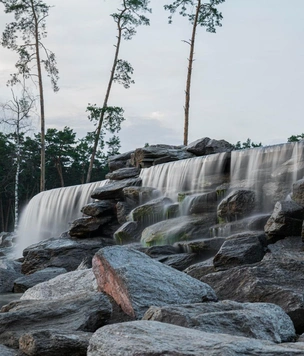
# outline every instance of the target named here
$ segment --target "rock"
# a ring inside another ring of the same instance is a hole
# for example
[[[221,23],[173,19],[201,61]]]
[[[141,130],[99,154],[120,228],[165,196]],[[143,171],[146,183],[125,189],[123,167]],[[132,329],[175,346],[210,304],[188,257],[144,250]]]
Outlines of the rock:
[[[20,337],[19,344],[19,349],[27,355],[36,356],[52,356],[56,355],[65,356],[86,356],[90,338],[92,337],[92,333],[75,331],[73,332],[63,332],[52,330],[43,330],[41,331],[35,331],[24,334]]]
[[[182,271],[194,263],[197,259],[197,255],[193,253],[180,253],[178,254],[159,257],[156,260],[164,264],[180,271]]]
[[[223,244],[218,252],[215,256],[213,262],[216,269],[225,269],[233,267],[238,265],[249,264],[255,263],[261,261],[266,252],[266,239],[265,234],[261,234],[252,232],[246,232],[230,236]]]
[[[228,299],[243,302],[264,302],[278,304],[290,316],[295,326],[297,333],[301,334],[304,330],[304,306],[303,297],[304,281],[302,277],[304,273],[304,265],[303,244],[300,237],[291,237],[279,241],[272,245],[267,245],[271,252],[266,254],[262,261],[250,266],[240,266],[232,268],[228,270],[206,275],[201,278],[202,281],[209,284],[214,289],[221,300]]]
[[[95,277],[91,269],[84,269],[82,270],[78,270],[66,273],[53,278],[51,280],[40,283],[29,289],[21,296],[20,300],[54,300],[68,298],[86,293],[93,293],[97,291],[97,285]]]
[[[220,333],[246,337],[271,341],[278,343],[295,341],[297,337],[295,331],[292,321],[286,313],[277,305],[268,303],[239,303],[227,300],[225,301],[191,304],[159,307],[150,307],[144,315],[143,320],[152,320],[200,330],[206,332]]]
[[[108,184],[101,187],[95,189],[91,195],[92,198],[95,199],[101,200],[108,199],[123,199],[124,195],[123,194],[123,188],[125,188],[131,186],[140,186],[142,182],[140,178],[131,178],[119,181],[111,182]]]
[[[16,354],[16,350],[9,348],[3,345],[0,345],[0,355],[3,356],[18,356],[18,354]],[[22,356],[21,354],[20,356]]]
[[[204,261],[193,264],[184,270],[185,273],[192,277],[200,280],[203,276],[207,275],[207,274],[215,272],[215,269],[213,263],[213,257]]]
[[[103,293],[95,292],[93,293],[86,293],[72,297],[61,299],[59,304],[57,300],[23,300],[11,303],[1,308],[0,319],[0,343],[10,347],[18,348],[19,340],[23,335],[36,331],[40,331],[45,330],[68,333],[75,331],[93,332],[105,324],[111,316],[112,308],[110,302]]]
[[[192,303],[218,299],[209,285],[197,283],[198,281],[170,267],[166,266],[138,251],[120,246],[114,246],[101,249],[96,253],[93,259],[93,270],[98,284],[99,290],[111,295],[124,312],[129,315],[138,319],[142,317],[145,312],[151,305],[160,306],[172,304]]]
[[[133,242],[139,239],[139,231],[137,222],[131,221],[123,224],[114,234],[114,240],[115,240],[117,244],[124,244],[128,243]]]
[[[136,167],[128,167],[126,168],[121,168],[112,172],[108,173],[105,177],[106,179],[115,180],[122,180],[122,179],[138,177],[140,172],[140,169]]]
[[[255,192],[248,190],[239,190],[235,191],[232,191],[227,197],[222,200],[218,206],[217,213],[219,218],[223,221],[227,222],[243,218],[247,216],[253,212],[256,203],[255,198]]]
[[[23,275],[19,272],[16,272],[14,269],[10,268],[1,268],[0,266],[0,293],[3,293],[12,292],[14,287],[14,281],[18,278],[22,276]]]
[[[124,200],[131,206],[135,207],[136,206],[144,204],[153,199],[160,197],[161,195],[160,191],[154,188],[150,187],[146,187],[130,186],[132,187],[127,187],[123,189]]]
[[[162,197],[160,198],[154,199],[148,202],[133,209],[130,213],[130,220],[137,222],[139,226],[143,228],[156,223],[163,220],[165,216],[165,210],[166,206],[172,203],[172,200],[166,197]]]
[[[26,291],[28,289],[39,283],[50,280],[51,279],[61,274],[63,274],[67,272],[68,271],[64,268],[48,268],[35,272],[31,275],[27,275],[17,278],[14,282],[14,293],[22,293]]]
[[[299,180],[293,184],[292,193],[292,199],[298,204],[303,207],[304,207],[304,179],[300,179],[302,180]]]
[[[153,258],[157,258],[166,256],[170,255],[174,255],[181,252],[180,248],[170,245],[163,245],[161,246],[153,246],[147,249],[145,253],[149,256]]]
[[[204,137],[206,138],[199,139],[189,144],[186,148],[187,151],[192,153],[198,156],[208,155],[211,154],[225,152],[229,152],[233,150],[233,145],[224,140],[219,140],[211,139],[208,137]]]
[[[304,343],[292,343],[278,344],[265,340],[260,340],[225,334],[217,334],[191,329],[169,324],[152,321],[141,320],[111,325],[107,325],[95,332],[92,337],[88,349],[87,356],[94,356],[98,355],[111,356],[123,355],[124,356],[158,356],[162,355],[171,356],[215,356],[224,355],[235,356],[239,355],[246,356],[298,356],[303,355],[304,349]]]
[[[22,274],[30,274],[48,267],[53,267],[64,268],[68,271],[76,270],[82,261],[86,261],[88,263],[88,267],[91,267],[91,260],[94,255],[101,247],[116,244],[113,239],[98,238],[81,240],[79,241],[66,238],[51,238],[30,246],[24,250],[24,260],[22,264]],[[19,275],[14,277],[14,280],[18,278]]]
[[[226,240],[226,239],[221,237],[217,238],[218,237],[214,237],[212,238],[206,238],[197,240],[176,242],[174,245],[183,251],[188,252],[194,253],[201,257],[201,258],[205,258],[216,254]]]
[[[209,228],[216,223],[216,213],[210,214],[205,214],[201,216],[184,216],[163,221],[150,226],[144,229],[142,233],[141,242],[146,246],[159,245],[163,245],[172,244],[178,241],[189,240],[193,240],[199,238],[209,238]]]
[[[182,148],[178,146],[160,145],[152,145],[150,146],[136,149],[134,153],[131,158],[131,165],[141,168],[146,168],[159,164],[190,158],[194,156],[192,153],[188,152]]]
[[[214,212],[216,209],[218,203],[217,202],[217,195],[215,191],[211,192],[191,195],[186,196],[181,205],[181,210],[182,208],[183,215],[194,214],[198,214]]]
[[[127,222],[128,215],[135,206],[133,205],[131,205],[125,202],[120,202],[120,201],[116,203],[117,221],[120,223],[118,224],[123,224]]]
[[[304,218],[304,208],[292,201],[282,201],[276,203],[272,214],[268,220],[266,224],[264,229],[267,236],[269,242],[273,242],[283,238],[287,236],[301,236],[302,225]]]
[[[82,213],[89,216],[94,217],[98,217],[106,215],[113,215],[115,212],[116,201],[114,200],[102,200],[85,205],[81,210]]]
[[[74,220],[69,229],[68,233],[71,237],[76,238],[82,239],[99,236],[108,237],[112,237],[112,231],[116,229],[118,224],[113,216],[103,216],[99,217],[87,217],[81,218]],[[110,226],[114,224],[114,228]]]
[[[116,155],[109,157],[108,162],[108,164],[110,172],[112,172],[119,169],[132,166],[131,165],[130,160],[132,155],[134,151],[130,151],[125,153]]]

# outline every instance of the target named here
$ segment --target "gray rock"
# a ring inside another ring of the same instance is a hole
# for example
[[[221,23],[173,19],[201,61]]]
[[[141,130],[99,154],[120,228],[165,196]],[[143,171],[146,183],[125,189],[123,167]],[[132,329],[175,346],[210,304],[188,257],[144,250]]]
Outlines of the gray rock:
[[[152,305],[159,306],[174,304],[200,302],[209,300],[213,301],[217,299],[216,295],[210,287],[204,283],[200,284],[197,280],[190,277],[185,274],[152,259],[143,253],[138,251],[120,246],[115,246],[101,249],[96,253],[93,259],[93,270],[100,290],[112,296],[121,307],[126,314],[136,318],[141,318],[146,310]]]
[[[32,273],[34,274],[29,275],[25,275],[16,279],[14,282],[14,293],[22,293],[24,292],[28,289],[39,283],[50,280],[51,279],[61,274],[63,274],[67,272],[68,271],[64,268],[47,268],[42,270]]]
[[[292,193],[292,198],[295,202],[303,207],[304,207],[304,179],[300,179],[302,180],[299,180],[293,184]]]
[[[68,298],[86,293],[93,293],[97,291],[97,285],[95,277],[91,269],[84,269],[82,270],[78,270],[66,273],[53,278],[51,280],[40,283],[29,289],[21,296],[20,300],[54,300]]]
[[[199,238],[209,238],[209,228],[216,223],[216,216],[215,212],[210,214],[206,214],[199,216],[184,216],[163,221],[150,226],[144,229],[142,233],[141,242],[146,246],[159,245],[163,245],[172,244],[178,241],[189,240],[193,240]]]
[[[177,247],[183,251],[186,252],[196,253],[198,255],[202,258],[206,258],[216,254],[226,240],[225,238],[219,237],[215,237],[211,238],[207,238],[189,241],[185,241],[177,242],[173,246]]]
[[[223,244],[218,252],[215,256],[213,262],[216,269],[225,269],[233,267],[238,265],[249,264],[255,263],[261,261],[266,252],[266,238],[264,233],[246,232],[230,236]]]
[[[110,231],[110,226],[113,225],[117,227],[116,219],[112,216],[101,216],[99,217],[85,217],[74,220],[70,227],[68,233],[71,237],[76,238],[82,239],[96,236],[111,237],[112,235]],[[115,232],[115,227],[114,230]]]
[[[250,266],[241,266],[232,268],[228,270],[209,274],[202,277],[201,280],[213,287],[220,299],[228,299],[243,302],[264,302],[278,304],[290,316],[295,326],[297,333],[301,334],[304,330],[304,307],[303,296],[304,282],[303,278],[304,270],[304,265],[303,244],[300,237],[291,237],[279,241],[272,245],[267,245],[271,252],[266,254],[262,261]]]
[[[216,209],[218,203],[217,200],[217,194],[214,190],[212,192],[196,194],[186,196],[181,205],[181,208],[184,215],[193,214],[198,214],[214,212]]]
[[[172,203],[172,200],[166,197],[157,198],[152,200],[133,209],[130,213],[130,220],[137,222],[139,226],[143,228],[161,221],[165,218],[165,210],[166,206]]]
[[[156,189],[152,187],[143,187],[133,186],[131,187],[127,187],[123,189],[124,200],[129,204],[133,206],[134,207],[139,205],[144,204],[153,199],[160,197],[161,193]]]
[[[102,187],[96,188],[90,196],[94,199],[102,200],[107,199],[121,199],[124,197],[123,192],[123,188],[125,188],[131,186],[141,186],[142,182],[140,178],[131,178],[123,180],[112,182]]]
[[[3,345],[0,345],[0,355],[3,356],[20,356],[18,355],[23,356],[21,355],[16,354],[16,350],[9,348]]]
[[[112,172],[108,173],[105,177],[106,179],[115,180],[122,180],[122,179],[138,177],[140,172],[140,169],[135,167],[128,167],[126,168],[121,168]]]
[[[10,268],[6,269],[4,268],[0,268],[0,293],[1,293],[13,292],[14,285],[14,281],[18,278],[22,276],[23,275],[19,272],[16,272],[16,271]]]
[[[215,269],[213,263],[213,257],[209,258],[209,259],[193,264],[184,270],[184,272],[192,277],[200,280],[202,277],[208,274],[215,272]]]
[[[92,333],[79,331],[67,332],[63,332],[51,330],[43,330],[41,331],[35,331],[24,334],[20,337],[19,344],[19,349],[27,355],[36,356],[52,356],[56,355],[65,356],[86,356],[90,338],[92,337]]]
[[[301,236],[302,225],[304,217],[304,208],[292,201],[282,201],[276,203],[272,214],[268,220],[266,224],[264,229],[269,241],[273,242],[279,239],[281,239],[287,236]]]
[[[196,155],[197,156],[202,156],[206,154],[206,146],[211,139],[209,137],[205,137],[192,142],[186,146],[186,150]]]
[[[197,259],[197,255],[193,253],[180,253],[178,254],[159,257],[156,260],[164,264],[180,271],[182,271],[194,263]]]
[[[93,332],[106,323],[110,319],[112,311],[112,307],[106,296],[103,293],[96,292],[92,293],[86,293],[73,297],[61,299],[59,304],[57,300],[23,300],[11,303],[2,308],[0,315],[0,343],[10,347],[18,348],[19,340],[22,335],[27,334],[34,331],[51,330],[58,332],[71,333],[75,331]]]
[[[225,301],[203,303],[160,307],[150,307],[144,315],[143,320],[152,320],[200,330],[206,332],[221,333],[271,341],[278,343],[296,341],[296,333],[292,322],[288,315],[278,305],[267,303],[239,303],[227,300]]]
[[[139,239],[139,231],[137,222],[131,221],[123,224],[114,234],[114,238],[117,244],[124,244],[128,243],[133,242]]]
[[[232,221],[243,218],[247,216],[252,213],[256,206],[255,193],[252,191],[243,189],[243,190],[232,191],[227,197],[222,200],[218,206],[217,212],[218,216],[223,222],[227,222]]]
[[[123,202],[119,201],[120,202],[117,202],[116,206],[117,222],[118,220],[119,224],[123,224],[126,223],[130,212],[135,206],[136,205],[131,205],[125,202]]]
[[[186,148],[187,151],[192,153],[198,156],[208,155],[211,154],[225,152],[229,152],[233,150],[233,145],[232,145],[228,142],[224,140],[219,140],[211,139],[208,137],[204,137],[206,138],[199,139],[189,144]]]
[[[81,210],[82,213],[89,216],[94,217],[98,217],[102,215],[112,215],[115,213],[115,209],[116,201],[114,200],[104,200],[96,202],[95,202],[85,205]]]
[[[110,172],[112,172],[118,169],[119,169],[132,166],[131,165],[130,162],[131,156],[134,151],[128,151],[128,152],[121,154],[116,155],[109,157],[108,162],[108,164]]]
[[[109,356],[115,356],[119,355],[128,356],[158,356],[162,355],[167,356],[218,356],[222,355],[237,356],[241,355],[244,356],[302,356],[304,351],[304,343],[292,343],[278,344],[265,340],[260,340],[225,334],[215,334],[154,321],[141,320],[111,325],[107,325],[95,332],[90,341],[87,356],[94,356],[98,355]]]
[[[66,238],[51,238],[30,246],[24,250],[24,260],[22,264],[22,274],[30,274],[48,267],[53,267],[64,268],[68,271],[76,270],[82,261],[86,261],[88,263],[88,267],[91,267],[91,259],[93,256],[101,247],[116,244],[113,239],[98,238],[81,240],[74,240]],[[13,279],[18,279],[19,275]]]

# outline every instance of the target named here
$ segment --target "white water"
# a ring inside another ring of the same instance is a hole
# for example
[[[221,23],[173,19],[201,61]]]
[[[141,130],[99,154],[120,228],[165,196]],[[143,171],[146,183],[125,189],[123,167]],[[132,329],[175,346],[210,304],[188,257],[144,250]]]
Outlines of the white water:
[[[218,154],[193,158],[157,165],[141,170],[140,176],[142,180],[142,185],[155,188],[162,192],[162,194],[169,197],[176,202],[178,193],[188,191],[193,192],[209,190],[214,184],[219,185],[223,182],[223,175],[227,161],[228,153],[220,153]]]
[[[69,229],[69,223],[82,216],[81,209],[88,203],[93,201],[90,196],[96,188],[104,185],[109,181],[105,180],[86,184],[54,189],[40,193],[32,198],[21,215],[20,223],[18,231],[18,240],[16,248],[16,255],[21,257],[23,249],[30,245],[51,237],[57,237]]]

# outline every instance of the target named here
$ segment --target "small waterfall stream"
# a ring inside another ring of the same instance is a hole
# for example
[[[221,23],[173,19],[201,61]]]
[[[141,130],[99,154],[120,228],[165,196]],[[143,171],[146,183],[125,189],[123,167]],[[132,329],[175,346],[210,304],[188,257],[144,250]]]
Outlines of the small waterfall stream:
[[[20,223],[18,231],[18,243],[16,248],[17,254],[21,256],[23,249],[30,245],[51,237],[57,237],[69,229],[69,223],[81,216],[81,208],[88,203],[93,201],[90,196],[93,190],[104,185],[109,181],[105,180],[86,184],[54,189],[40,193],[32,198],[21,215]]]

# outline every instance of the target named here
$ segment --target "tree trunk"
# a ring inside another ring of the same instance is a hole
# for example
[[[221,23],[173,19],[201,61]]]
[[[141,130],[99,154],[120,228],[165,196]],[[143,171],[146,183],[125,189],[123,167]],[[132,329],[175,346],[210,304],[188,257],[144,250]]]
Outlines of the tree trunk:
[[[117,64],[120,47],[121,42],[122,30],[120,23],[120,20],[118,20],[117,25],[118,29],[118,33],[115,53],[112,67],[110,76],[106,93],[104,100],[103,107],[100,117],[97,129],[96,130],[95,138],[92,153],[88,170],[87,174],[86,183],[89,183],[91,179],[92,171],[95,157],[99,140],[99,138],[103,122],[105,113],[105,109],[107,108],[108,101],[110,94],[116,68]],[[122,15],[126,9],[124,9],[121,14]]]
[[[198,22],[198,18],[201,5],[201,0],[198,0],[195,17],[192,30],[192,34],[190,42],[190,53],[188,61],[189,62],[188,67],[186,86],[185,96],[184,119],[184,145],[188,145],[188,134],[189,120],[190,100],[190,96],[191,82],[192,72],[194,52],[195,40],[197,26]]]
[[[45,123],[44,100],[43,85],[42,76],[41,63],[40,59],[39,40],[39,31],[38,20],[34,5],[33,0],[30,0],[33,15],[35,24],[35,44],[36,56],[38,76],[38,81],[40,101],[40,110],[41,132],[41,152],[40,175],[40,191],[45,191]]]
[[[17,150],[16,165],[15,184],[15,198],[14,217],[14,231],[17,231],[19,219],[19,184],[20,164],[20,121],[19,116],[17,121],[16,136],[16,142]]]

